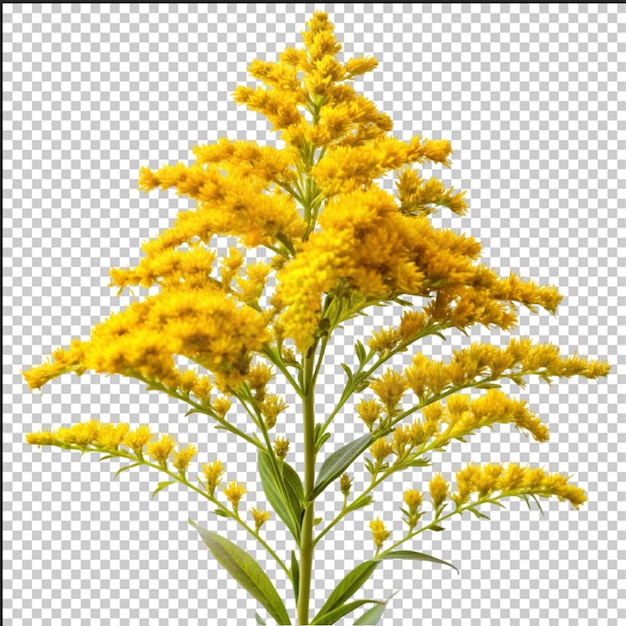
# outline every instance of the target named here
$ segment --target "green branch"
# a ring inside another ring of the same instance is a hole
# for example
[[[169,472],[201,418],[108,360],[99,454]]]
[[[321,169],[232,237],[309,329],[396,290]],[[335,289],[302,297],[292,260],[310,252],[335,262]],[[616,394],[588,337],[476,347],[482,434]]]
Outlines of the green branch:
[[[253,531],[239,515],[231,511],[214,497],[189,482],[186,477],[180,473],[175,473],[163,466],[146,460],[143,456],[135,456],[130,453],[120,450],[103,449],[95,446],[87,448],[69,445],[65,448],[81,451],[82,453],[89,452],[109,455],[99,460],[104,460],[110,458],[125,458],[139,465],[143,465],[157,470],[166,474],[176,481],[186,486],[214,504],[222,512],[221,516],[234,519],[253,536],[260,543],[282,568],[293,583],[291,572],[285,564],[270,546],[261,538],[257,532]]]
[[[148,379],[139,373],[134,371],[129,375],[147,384],[149,390],[157,390],[162,391],[171,397],[182,401],[193,407],[192,411],[188,412],[187,415],[193,412],[201,413],[210,417],[219,424],[220,427],[240,437],[263,451],[264,449],[260,441],[237,428],[222,418],[211,408],[203,405],[194,401],[188,396],[179,393],[162,383]]]

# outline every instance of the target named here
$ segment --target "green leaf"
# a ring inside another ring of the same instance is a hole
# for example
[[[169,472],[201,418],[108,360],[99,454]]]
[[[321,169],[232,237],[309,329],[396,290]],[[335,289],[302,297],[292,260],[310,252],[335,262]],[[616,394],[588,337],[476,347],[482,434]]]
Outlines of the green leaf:
[[[353,373],[349,366],[343,363],[340,364],[346,374],[348,378],[348,381],[351,382],[353,377]]]
[[[378,604],[381,602],[368,599],[361,599],[341,606],[328,613],[318,615],[311,623],[312,625],[323,624],[333,624],[346,615],[365,604]]]
[[[155,495],[164,489],[171,485],[175,483],[177,481],[162,481],[164,482],[159,482],[157,487],[153,492],[150,498],[154,498]]]
[[[363,344],[360,340],[355,343],[355,349],[359,362],[361,365],[365,362],[367,357],[365,349]]]
[[[315,487],[308,501],[313,501],[316,497],[322,493],[326,487],[343,473],[359,455],[367,449],[372,444],[372,435],[366,434],[337,450],[327,457],[320,470]]]
[[[481,519],[485,519],[489,520],[490,518],[486,515],[476,509],[472,507],[468,507],[467,510],[473,513],[477,518]]]
[[[398,592],[398,590],[383,602],[381,602],[376,606],[370,609],[354,622],[354,626],[371,625],[377,625],[382,617],[387,604]]]
[[[281,625],[291,625],[287,611],[278,593],[272,583],[259,564],[246,552],[233,543],[217,534],[209,531],[197,525],[193,520],[189,519],[189,523],[198,531],[202,539],[218,562],[230,573],[233,578],[256,599],[260,602],[272,617]]]
[[[458,568],[452,564],[427,554],[406,550],[393,551],[379,558],[382,560],[390,560],[394,559],[411,560],[424,561],[437,563],[449,566],[456,570],[460,574]]]
[[[271,459],[268,453],[259,450],[258,459],[259,472],[265,494],[273,509],[286,525],[298,544],[300,537],[300,525],[302,505],[298,498],[298,512],[293,510],[296,498],[293,492],[298,490],[299,477],[295,480],[293,473],[297,478],[297,473],[288,464],[284,465],[285,484],[286,498],[280,488],[283,478],[276,475]],[[290,486],[287,486],[288,481]]]
[[[406,467],[427,467],[431,465],[431,461],[428,459],[423,457],[419,457],[414,459],[410,460],[405,463]]]
[[[434,526],[430,526],[430,530],[437,531],[444,531],[445,529],[444,527],[437,525],[432,525]]]
[[[378,605],[370,609],[354,622],[354,626],[363,625],[374,625],[378,624],[383,615],[384,611],[386,607],[386,603],[381,605]]]
[[[266,625],[266,622],[260,617],[258,613],[255,612],[255,616],[257,624],[261,624],[259,625],[264,626]]]
[[[322,432],[322,424],[318,423],[315,427],[315,438],[314,436],[315,444],[314,443],[316,452],[320,450],[323,445],[330,437],[330,433]]]
[[[130,465],[124,466],[115,472],[114,478],[117,478],[121,472],[142,465],[142,463],[141,462],[137,462]]]
[[[352,512],[359,509],[369,505],[373,502],[373,497],[369,495],[361,495],[351,503],[347,507],[347,511]]]
[[[217,509],[213,512],[217,515],[221,517],[228,518],[232,517],[232,514],[229,512],[222,509]]]
[[[542,515],[544,515],[544,512],[541,506],[541,504],[535,495],[536,494],[530,494],[530,495],[533,499],[537,505]]]
[[[380,562],[379,560],[370,560],[362,563],[348,573],[329,596],[316,617],[317,623],[325,623],[320,620],[325,616],[344,604],[369,578],[375,570]]]
[[[291,465],[283,461],[283,477],[292,506],[293,511],[298,514],[302,511],[304,498],[304,490],[302,482],[298,474]]]
[[[292,551],[291,556],[291,569],[293,581],[294,591],[296,603],[297,603],[299,594],[299,566],[295,552],[296,551]]]

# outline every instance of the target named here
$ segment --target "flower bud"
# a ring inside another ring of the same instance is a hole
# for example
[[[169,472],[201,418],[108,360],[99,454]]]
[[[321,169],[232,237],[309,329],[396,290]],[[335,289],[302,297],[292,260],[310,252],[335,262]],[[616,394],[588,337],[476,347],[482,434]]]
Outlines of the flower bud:
[[[344,496],[347,496],[349,493],[352,485],[352,481],[347,473],[341,474],[340,483],[340,489]]]

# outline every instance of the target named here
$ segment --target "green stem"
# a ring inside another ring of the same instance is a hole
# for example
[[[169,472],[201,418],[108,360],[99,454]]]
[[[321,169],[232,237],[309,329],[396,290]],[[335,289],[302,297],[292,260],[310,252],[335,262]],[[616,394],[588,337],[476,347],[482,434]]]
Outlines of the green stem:
[[[445,515],[441,517],[441,510],[436,514],[435,519],[431,521],[428,525],[423,526],[417,530],[410,532],[403,538],[393,544],[379,555],[382,558],[410,539],[411,539],[436,525],[439,525],[439,523],[448,519],[457,514],[461,514],[470,509],[492,500],[490,497],[485,497],[469,503],[467,505],[456,508]]]
[[[200,413],[208,416],[218,423],[221,428],[230,432],[240,437],[261,450],[265,450],[262,443],[218,416],[211,408],[194,401],[188,396],[179,393],[160,382],[151,380],[130,369],[126,375],[134,378],[143,382],[149,386],[149,390],[153,389],[162,391],[171,397],[182,401],[193,407],[192,412]]]
[[[309,499],[314,489],[315,473],[315,380],[314,371],[316,348],[315,344],[307,353],[304,360],[303,402],[304,440],[304,460],[305,464],[304,485],[304,492],[305,500]],[[301,531],[300,558],[300,572],[298,602],[297,610],[298,624],[302,626],[309,624],[309,609],[314,545],[313,538],[314,505],[312,501],[305,510]]]

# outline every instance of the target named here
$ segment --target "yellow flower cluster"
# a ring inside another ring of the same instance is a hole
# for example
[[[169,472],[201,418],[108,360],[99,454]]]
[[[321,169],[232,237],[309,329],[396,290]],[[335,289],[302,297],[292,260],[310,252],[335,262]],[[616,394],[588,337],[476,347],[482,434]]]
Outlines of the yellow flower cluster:
[[[137,453],[143,450],[144,446],[154,437],[146,427],[141,427],[135,431],[130,431],[129,425],[124,423],[114,424],[104,424],[92,419],[91,421],[78,423],[69,428],[61,428],[56,431],[44,431],[36,433],[30,433],[25,437],[28,444],[41,446],[46,445],[52,445],[65,448],[84,448],[91,446],[109,450],[117,450],[122,443]]]
[[[352,485],[352,480],[347,473],[343,473],[340,478],[340,489],[343,495],[348,496],[350,492]]]
[[[259,510],[253,507],[250,510],[253,517],[255,524],[255,529],[257,533],[261,527],[265,522],[269,520],[271,516],[271,512]]]
[[[223,487],[223,491],[226,497],[232,505],[234,511],[237,512],[240,500],[247,492],[246,487],[242,484],[240,484],[233,480]]]
[[[393,417],[396,413],[405,392],[408,388],[407,382],[404,376],[401,372],[394,371],[392,368],[388,368],[380,377],[372,379],[369,385],[369,389],[377,395],[388,417]]]
[[[246,377],[246,381],[254,394],[254,397],[259,401],[263,401],[266,394],[266,387],[273,377],[274,373],[273,369],[265,363],[255,363],[250,369]]]
[[[175,450],[177,443],[171,435],[163,435],[160,440],[152,442],[154,435],[148,426],[142,425],[132,431],[127,423],[102,423],[96,420],[86,422],[78,423],[69,428],[60,428],[56,432],[46,431],[28,434],[25,441],[32,445],[51,445],[63,448],[98,451],[108,453],[124,450],[119,447],[124,446],[130,449],[139,460],[144,459],[144,454],[154,460],[163,469],[168,469],[168,461],[173,457],[172,464],[184,478],[187,469],[197,452],[197,448],[191,445],[183,449]]]
[[[452,439],[456,438],[460,439],[481,428],[490,427],[497,423],[512,423],[520,430],[529,432],[536,441],[543,442],[549,439],[548,427],[535,415],[528,410],[526,402],[511,398],[499,390],[489,389],[485,395],[472,399],[469,395],[461,394],[454,394],[448,398],[444,407],[441,403],[434,403],[423,409],[424,420],[423,424],[429,424],[425,431],[431,430],[436,427],[437,446],[442,446]],[[439,433],[439,424],[444,424],[444,431]]]
[[[280,412],[284,411],[288,406],[284,400],[276,395],[272,394],[266,396],[260,404],[260,410],[263,417],[265,426],[267,430],[271,430],[275,426],[277,418]]]
[[[133,304],[94,327],[90,340],[79,345],[73,344],[67,352],[57,350],[53,356],[54,361],[32,369],[24,374],[30,388],[38,388],[56,376],[69,371],[81,372],[90,369],[98,373],[130,375],[136,373],[175,388],[182,386],[206,401],[210,386],[207,380],[176,371],[174,359],[176,355],[185,356],[213,372],[223,385],[238,384],[248,369],[252,352],[260,350],[269,339],[265,316],[249,307],[242,307],[219,291],[195,291],[182,288],[171,289]]]
[[[275,440],[273,448],[277,458],[279,461],[283,461],[288,453],[289,447],[289,440],[283,437],[277,436]]]
[[[296,238],[302,235],[303,223],[298,213],[294,198],[268,179],[272,174],[263,174],[259,177],[253,176],[250,168],[231,165],[224,174],[222,163],[204,165],[197,162],[189,167],[179,163],[175,165],[166,165],[155,172],[142,167],[139,180],[139,187],[146,192],[158,187],[164,190],[175,186],[179,195],[186,195],[197,202],[197,210],[183,213],[173,228],[173,234],[187,242],[195,237],[205,241],[212,234],[236,236],[240,238],[245,246],[250,247],[274,243],[281,236]]]
[[[143,258],[135,269],[124,269],[114,268],[110,271],[111,281],[110,286],[117,286],[120,294],[126,287],[137,286],[148,288],[157,285],[163,289],[177,288],[182,284],[191,289],[199,289],[214,288],[220,284],[210,274],[214,272],[215,254],[199,243],[195,243],[186,250],[180,250],[168,248],[154,252]]]
[[[424,275],[416,261],[415,252],[418,245],[419,234],[410,222],[415,220],[401,216],[391,195],[372,185],[367,191],[358,190],[338,196],[330,201],[319,218],[321,230],[315,233],[303,244],[301,252],[278,273],[277,299],[286,308],[281,317],[287,336],[293,338],[299,350],[304,350],[311,344],[318,324],[323,294],[342,289],[354,290],[366,296],[383,299],[399,294],[423,294]],[[435,232],[431,227],[425,225],[425,229]]]
[[[174,438],[169,435],[163,435],[159,441],[148,444],[147,449],[147,454],[161,466],[166,469],[167,463],[176,445]]]
[[[219,460],[216,460],[211,463],[203,465],[202,468],[204,476],[206,488],[211,497],[214,497],[215,490],[221,483],[225,470],[223,463]]]
[[[476,342],[467,348],[455,351],[448,363],[430,359],[421,353],[417,353],[413,358],[412,365],[405,369],[404,374],[409,386],[421,401],[439,393],[452,386],[466,385],[478,380],[508,378],[523,386],[523,376],[538,375],[549,382],[551,377],[567,377],[579,375],[589,378],[594,378],[607,375],[610,365],[576,356],[562,358],[558,347],[550,344],[536,344],[526,338],[512,338],[507,346],[501,347]]]
[[[408,508],[408,510],[403,509],[404,517],[409,529],[413,529],[417,524],[422,515],[422,513],[418,510],[422,503],[423,499],[423,495],[419,490],[413,489],[409,489],[404,492],[403,502]]]
[[[249,74],[266,85],[258,88],[238,87],[234,94],[235,100],[252,110],[259,112],[269,120],[274,130],[281,131],[281,137],[289,147],[300,153],[307,146],[319,148],[334,144],[357,145],[376,138],[391,130],[392,124],[388,116],[379,112],[369,100],[357,94],[347,82],[358,76],[374,69],[378,62],[370,57],[352,58],[343,63],[336,58],[342,47],[335,39],[333,25],[324,12],[316,12],[307,25],[308,29],[303,33],[304,49],[287,48],[282,54],[278,63],[255,60],[249,67]],[[313,115],[313,124],[309,123],[306,113]]]
[[[481,498],[497,498],[511,496],[531,496],[548,497],[555,496],[561,501],[568,500],[577,510],[587,499],[584,490],[570,483],[568,478],[559,474],[549,474],[540,468],[534,468],[511,464],[505,466],[497,464],[477,465],[468,464],[466,467],[456,473],[457,492],[449,496],[458,508],[467,503],[470,499],[471,494],[476,493]]]
[[[376,546],[380,549],[387,538],[391,535],[391,531],[387,531],[385,527],[384,522],[379,518],[371,520],[369,526],[372,531],[373,540]]]
[[[448,496],[449,485],[447,481],[442,477],[441,473],[437,473],[429,482],[429,491],[433,506],[436,510],[441,506]]]
[[[407,458],[409,454],[420,455],[426,450],[443,448],[454,439],[462,439],[482,428],[491,427],[497,423],[514,425],[519,430],[528,432],[539,442],[547,441],[549,437],[548,427],[534,414],[529,411],[525,402],[511,398],[499,390],[489,389],[484,395],[474,398],[468,395],[457,393],[448,397],[446,403],[436,402],[428,405],[422,409],[423,417],[410,424],[399,425],[394,429],[391,438],[378,436],[369,449],[374,460],[381,464],[392,454],[396,456],[396,463],[400,463]],[[375,415],[380,414],[380,405],[375,401],[362,401],[358,407],[359,413],[366,423]],[[370,407],[376,407],[376,412]]]

